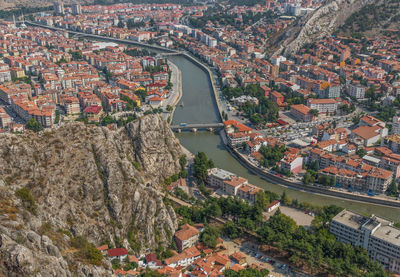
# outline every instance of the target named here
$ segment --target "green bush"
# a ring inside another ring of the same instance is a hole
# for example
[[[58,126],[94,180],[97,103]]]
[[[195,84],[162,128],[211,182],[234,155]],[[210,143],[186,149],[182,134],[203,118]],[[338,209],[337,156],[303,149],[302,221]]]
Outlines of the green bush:
[[[23,203],[24,206],[30,213],[35,214],[36,214],[37,205],[36,205],[35,201],[28,188],[21,188],[15,192],[15,196],[19,198]]]
[[[78,236],[72,239],[71,240],[71,246],[79,250],[76,254],[78,257],[93,265],[97,265],[97,266],[101,265],[101,261],[103,257],[102,253],[91,243],[87,241],[87,239],[81,236]]]

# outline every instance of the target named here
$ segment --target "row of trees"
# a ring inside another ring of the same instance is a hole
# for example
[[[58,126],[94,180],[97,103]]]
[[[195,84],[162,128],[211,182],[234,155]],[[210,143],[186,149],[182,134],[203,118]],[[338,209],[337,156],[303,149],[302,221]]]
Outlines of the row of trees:
[[[323,213],[316,218],[321,223],[319,228],[314,228],[307,230],[302,226],[297,226],[294,220],[278,211],[257,231],[263,242],[276,247],[281,250],[287,251],[289,260],[291,262],[297,266],[306,266],[317,271],[325,271],[338,276],[387,276],[387,274],[379,264],[369,259],[367,251],[364,249],[339,242],[329,231],[326,225],[341,209],[335,206],[331,206],[324,209]]]

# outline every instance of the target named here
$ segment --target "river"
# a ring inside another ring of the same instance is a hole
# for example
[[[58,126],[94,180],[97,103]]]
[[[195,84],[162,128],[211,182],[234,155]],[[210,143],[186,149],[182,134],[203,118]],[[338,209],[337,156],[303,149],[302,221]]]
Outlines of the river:
[[[230,171],[243,177],[248,178],[249,182],[262,188],[280,194],[285,190],[290,199],[297,199],[302,202],[306,202],[321,206],[325,205],[334,204],[350,209],[356,212],[368,215],[373,214],[379,215],[400,222],[400,209],[387,207],[340,199],[309,193],[298,191],[268,182],[253,174],[243,166],[225,150],[225,147],[221,140],[219,135],[208,132],[190,133],[192,132],[184,132],[179,134],[176,134],[182,145],[193,153],[201,151],[206,153],[214,162],[217,167]],[[213,98],[213,94],[208,75],[197,66],[185,58],[180,56],[168,57],[182,71],[182,89],[183,93],[181,101],[184,103],[183,107],[179,106],[175,109],[173,124],[177,125],[181,123],[206,123],[218,121],[216,104]]]

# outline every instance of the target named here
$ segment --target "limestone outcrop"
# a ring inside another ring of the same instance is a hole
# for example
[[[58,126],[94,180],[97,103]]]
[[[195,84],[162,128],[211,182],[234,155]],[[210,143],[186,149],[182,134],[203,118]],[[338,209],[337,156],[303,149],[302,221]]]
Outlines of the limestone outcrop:
[[[128,124],[124,127],[114,131],[101,127],[72,123],[55,130],[46,130],[38,134],[29,132],[22,134],[0,134],[0,272],[2,276],[22,276],[34,273],[38,276],[69,276],[73,273],[79,276],[105,276],[109,273],[107,263],[99,266],[88,265],[74,258],[74,251],[70,246],[69,240],[80,235],[96,246],[107,241],[113,244],[120,244],[137,253],[142,252],[146,249],[154,249],[159,245],[167,245],[177,226],[177,219],[172,207],[164,204],[162,190],[164,179],[178,172],[180,168],[178,159],[182,154],[180,144],[167,124],[158,115],[149,115]]]

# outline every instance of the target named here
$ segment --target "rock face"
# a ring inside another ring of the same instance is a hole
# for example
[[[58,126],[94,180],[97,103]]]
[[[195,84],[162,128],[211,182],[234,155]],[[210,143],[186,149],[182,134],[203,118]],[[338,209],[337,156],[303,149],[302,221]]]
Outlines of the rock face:
[[[359,10],[366,5],[372,3],[377,0],[329,0],[317,10],[301,19],[282,36],[278,39],[280,40],[274,43],[280,46],[275,52],[274,55],[282,54],[289,55],[294,54],[304,45],[331,35],[334,30],[345,22],[345,21],[350,15]]]
[[[43,274],[38,276],[71,276],[72,271],[80,276],[106,276],[109,272],[103,267],[89,266],[79,263],[71,267],[70,261],[74,259],[68,251],[68,237],[65,233],[73,237],[83,236],[96,245],[106,241],[114,242],[119,241],[126,247],[138,252],[168,244],[177,226],[177,220],[172,207],[164,204],[161,190],[164,179],[178,172],[180,168],[178,159],[182,154],[179,142],[165,122],[159,116],[151,115],[130,123],[114,132],[104,127],[88,126],[78,123],[71,123],[55,131],[47,130],[39,134],[30,133],[20,134],[0,134],[0,273],[5,276],[19,276],[33,272]],[[34,207],[14,194],[22,188],[27,188],[34,199]],[[48,229],[51,238],[44,235]]]

